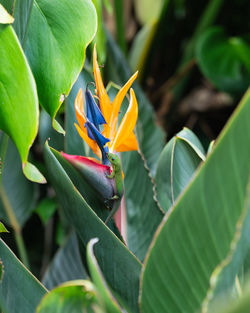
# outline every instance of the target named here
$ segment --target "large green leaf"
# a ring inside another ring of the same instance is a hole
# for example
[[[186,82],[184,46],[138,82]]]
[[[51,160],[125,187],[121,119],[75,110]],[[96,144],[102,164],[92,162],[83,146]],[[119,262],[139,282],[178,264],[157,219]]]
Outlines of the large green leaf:
[[[42,281],[45,286],[49,289],[52,289],[60,284],[70,280],[81,279],[86,279],[87,275],[82,263],[78,245],[77,238],[73,231],[70,236],[69,236],[64,244],[58,251],[54,257]]]
[[[139,275],[141,267],[140,263],[130,251],[125,246],[106,226],[98,217],[85,201],[71,181],[55,156],[50,150],[47,144],[45,147],[45,158],[50,180],[57,194],[65,215],[74,228],[85,246],[91,238],[97,237],[101,239],[96,246],[96,257],[105,276],[105,278],[115,292],[117,292],[120,296],[134,312],[138,312]]]
[[[15,0],[15,7],[14,16],[15,20],[13,26],[20,41],[23,47],[24,47],[25,42],[28,28],[30,19],[30,16],[34,0]]]
[[[163,147],[163,142],[164,136],[162,131],[155,123],[155,119],[152,107],[142,90],[137,82],[133,82],[133,88],[135,92],[138,103],[139,111],[138,115],[137,128],[137,134],[139,138],[140,146],[145,157],[147,163],[149,167],[153,174],[154,174],[156,167],[156,162]],[[131,76],[131,72],[127,63],[124,57],[119,49],[109,34],[108,34],[107,38],[108,60],[110,60],[110,68],[116,73],[112,73],[116,76],[112,78],[115,83],[120,83],[122,86]]]
[[[86,46],[90,43],[96,31],[97,24],[95,8],[90,0],[77,0],[73,1],[63,0],[57,0],[53,1],[47,0],[34,0],[30,21],[26,46],[26,53],[37,83],[38,93],[40,102],[53,119],[54,123],[54,127],[60,130],[60,126],[54,121],[55,116],[63,100],[64,96],[68,94],[72,85],[76,80],[82,68],[84,62]]]
[[[250,63],[249,59],[250,49],[250,45],[240,38],[227,38],[222,28],[215,27],[208,30],[202,35],[197,43],[196,52],[199,65],[204,75],[214,83],[214,85],[220,89],[233,94],[240,94],[248,88],[250,79]]]
[[[92,238],[94,239],[91,239],[87,246],[87,257],[88,265],[91,276],[92,279],[99,293],[102,298],[108,313],[117,313],[121,312],[121,309],[115,298],[113,296],[104,278],[94,254],[94,246],[99,240],[96,238]]]
[[[79,312],[94,313],[103,312],[100,307],[98,301],[95,288],[91,282],[82,280],[76,280],[64,284],[54,289],[43,298],[36,311],[36,313],[81,313]]]
[[[148,312],[197,312],[201,307],[205,308],[208,300],[215,289],[218,275],[223,268],[230,261],[241,234],[243,222],[249,208],[249,194],[247,188],[250,176],[250,146],[245,144],[250,141],[250,125],[248,119],[250,112],[250,89],[222,133],[214,149],[200,169],[196,177],[182,195],[170,214],[164,220],[159,228],[149,251],[142,278],[142,284],[141,305],[143,313]]]
[[[3,218],[8,225],[12,225],[12,221],[13,217],[12,214],[10,215],[9,209],[6,205],[6,199],[12,209],[12,212],[16,221],[21,228],[30,216],[35,207],[37,195],[37,186],[26,179],[24,175],[23,175],[21,163],[19,159],[18,151],[11,140],[9,140],[8,145],[7,152],[5,158],[2,176],[2,181],[0,187],[0,218]],[[1,143],[1,135],[0,133],[0,145]]]
[[[193,132],[186,128],[181,131],[169,141],[163,150],[159,158],[157,165],[156,177],[155,177],[157,197],[162,208],[167,212],[176,200],[179,195],[185,188],[192,177],[201,161],[205,159],[203,147]]]
[[[22,312],[29,313],[34,313],[36,307],[40,301],[47,291],[43,285],[31,274],[15,256],[2,240],[0,240],[0,257],[3,264],[4,270],[3,279],[0,285],[0,307],[4,313],[18,313]]]
[[[31,164],[27,162],[28,154],[30,148],[36,136],[38,128],[38,117],[39,113],[38,108],[38,102],[35,82],[27,61],[13,29],[11,26],[6,26],[0,25],[0,109],[0,128],[4,130],[14,141],[19,151],[24,168],[24,172],[30,179],[41,182],[43,179],[39,173],[35,172]]]

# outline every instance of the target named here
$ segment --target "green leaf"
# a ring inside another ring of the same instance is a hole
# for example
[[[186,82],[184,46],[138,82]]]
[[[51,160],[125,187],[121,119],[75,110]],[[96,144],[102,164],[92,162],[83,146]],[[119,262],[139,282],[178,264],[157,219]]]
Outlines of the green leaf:
[[[249,191],[246,187],[250,180],[250,147],[245,145],[250,139],[250,126],[249,122],[250,108],[250,90],[249,90],[219,138],[214,149],[198,172],[195,178],[179,199],[170,214],[166,216],[159,228],[149,251],[142,278],[141,308],[143,313],[150,312],[195,312],[200,310],[203,305],[204,311],[211,294],[215,291],[218,275],[221,271],[230,261],[242,232],[242,226],[246,215],[249,209]]]
[[[0,240],[0,252],[1,260],[3,264],[4,268],[4,273],[2,282],[0,284],[0,307],[4,313],[18,313],[22,312],[29,313],[33,313],[37,305],[40,301],[47,291],[43,285],[31,274],[15,256],[2,240]]]
[[[190,181],[201,161],[205,159],[203,147],[196,136],[189,129],[185,128],[171,139],[164,148],[159,158],[157,166],[156,177],[155,177],[157,197],[162,208],[167,212]]]
[[[2,222],[0,222],[0,233],[4,232],[8,232],[8,231]],[[0,276],[0,281],[1,279],[1,274]]]
[[[35,313],[70,313],[87,312],[92,313],[97,312],[101,312],[96,294],[96,291],[93,285],[90,281],[78,280],[68,282],[54,289],[45,296],[42,300]]]
[[[62,132],[54,120],[56,114],[63,100],[65,95],[67,95],[81,70],[85,59],[85,50],[95,34],[97,25],[95,8],[90,0],[75,0],[74,2],[65,0],[58,0],[54,1],[46,0],[34,0],[30,21],[26,46],[26,53],[37,83],[38,93],[40,102],[53,119],[53,127]]]
[[[0,24],[10,24],[14,22],[14,18],[8,13],[4,7],[0,4]]]
[[[196,52],[198,63],[203,74],[218,88],[232,94],[240,94],[248,88],[250,79],[250,63],[249,59],[250,47],[242,38],[227,38],[222,28],[214,27],[206,31],[200,38],[197,43]]]
[[[154,184],[149,172],[141,155],[137,152],[132,151],[132,152],[122,153],[122,162],[125,179],[124,177],[125,193],[125,198],[127,217],[127,243],[132,252],[142,261],[143,261],[154,234],[164,215],[164,214],[155,198],[154,189]]]
[[[60,284],[70,280],[83,279],[87,278],[87,275],[82,263],[76,235],[72,232],[64,244],[57,252],[47,270],[42,281],[43,283],[49,290],[59,285]]]
[[[29,26],[30,16],[34,0],[15,0],[15,4],[14,16],[15,20],[13,26],[20,41],[22,45],[22,47],[24,47],[27,34],[28,26]]]
[[[37,213],[41,220],[44,226],[46,225],[48,221],[52,216],[56,210],[56,205],[55,201],[49,198],[43,198],[38,205],[35,210],[36,214]]]
[[[97,216],[82,197],[67,175],[57,159],[46,144],[45,146],[45,160],[49,174],[50,180],[55,190],[68,221],[73,225],[84,245],[87,245],[90,239],[96,237],[100,238],[100,242],[96,250],[96,257],[101,267],[103,273],[105,273],[105,278],[112,288],[128,305],[134,312],[138,312],[139,272],[140,274],[141,264],[134,256],[124,245],[106,226]],[[109,252],[112,246],[112,254]]]
[[[26,177],[30,180],[34,182],[38,182],[39,183],[44,184],[46,183],[46,179],[44,177],[40,172],[32,163],[28,162],[27,161],[24,165],[23,163],[23,172]]]
[[[151,105],[137,82],[133,82],[133,88],[135,92],[138,103],[139,110],[137,124],[137,133],[139,140],[139,145],[145,157],[148,166],[154,175],[156,167],[156,163],[161,152],[163,148],[164,135],[161,129],[155,123],[155,118],[153,110]],[[108,34],[107,37],[108,60],[111,62],[110,67],[112,66],[112,70],[115,70],[116,79],[112,80],[118,83],[117,79],[119,79],[119,82],[122,86],[131,76],[131,71],[129,70],[129,66],[121,52],[112,39],[110,34]]]
[[[0,217],[9,225],[13,224],[9,218],[8,209],[6,206],[6,202],[4,201],[3,196],[5,197],[10,205],[15,216],[15,219],[18,223],[21,228],[31,215],[35,207],[37,198],[37,186],[26,179],[22,172],[22,166],[19,157],[18,152],[15,146],[11,140],[8,140],[7,152],[5,157],[3,169],[2,180],[0,187],[1,191],[0,202]],[[0,138],[0,145],[1,143],[1,136]]]
[[[97,289],[101,296],[106,308],[107,312],[112,313],[117,313],[121,312],[119,305],[109,289],[109,288],[101,271],[97,261],[94,254],[94,245],[100,241],[96,238],[92,238],[94,239],[91,239],[87,246],[87,256],[88,266],[90,271],[91,277]]]
[[[12,14],[13,8],[13,1],[7,0],[0,0],[0,2],[3,6],[8,12],[10,14]]]
[[[23,163],[26,164],[29,150],[36,136],[38,127],[38,117],[39,113],[38,108],[38,102],[35,84],[32,73],[16,36],[11,26],[6,26],[0,25],[0,99],[0,128],[4,130],[14,141],[18,149]]]

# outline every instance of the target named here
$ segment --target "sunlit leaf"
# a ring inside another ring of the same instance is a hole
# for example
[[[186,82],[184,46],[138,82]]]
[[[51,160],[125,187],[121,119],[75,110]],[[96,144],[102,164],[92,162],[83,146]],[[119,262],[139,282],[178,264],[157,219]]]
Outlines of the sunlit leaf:
[[[85,57],[85,49],[92,39],[95,33],[97,25],[95,8],[90,0],[77,0],[73,1],[61,0],[52,1],[46,0],[34,0],[30,21],[25,51],[37,83],[38,93],[40,102],[53,119],[53,125],[59,132],[63,131],[59,125],[54,119],[59,108],[64,99],[64,96],[68,94],[72,85],[75,81],[82,68]]]
[[[42,300],[37,309],[35,313],[73,313],[84,312],[95,313],[101,312],[96,294],[95,289],[93,285],[90,281],[78,280],[65,283],[49,292]]]
[[[29,150],[36,136],[38,128],[38,117],[39,113],[38,108],[38,102],[35,82],[31,71],[27,61],[13,29],[11,26],[0,25],[0,104],[0,128],[10,136],[16,145],[22,160],[24,174],[30,179],[39,182],[44,182],[44,178],[33,165],[27,162]]]

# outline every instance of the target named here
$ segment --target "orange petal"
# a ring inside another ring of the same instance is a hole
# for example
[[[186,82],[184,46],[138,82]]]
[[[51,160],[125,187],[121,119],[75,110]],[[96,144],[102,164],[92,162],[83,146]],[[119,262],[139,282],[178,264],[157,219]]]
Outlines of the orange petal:
[[[92,150],[97,156],[99,158],[101,158],[101,153],[99,148],[96,142],[90,138],[88,137],[87,133],[87,129],[85,128],[81,129],[77,124],[74,124],[79,134],[82,138],[89,146]]]
[[[130,90],[130,103],[126,113],[125,114],[119,127],[116,134],[114,139],[111,144],[110,149],[111,151],[115,151],[117,147],[118,147],[125,142],[125,141],[129,136],[135,127],[138,114],[138,106],[135,94],[132,88]]]
[[[134,81],[138,75],[138,70],[128,81],[119,91],[116,96],[112,104],[112,111],[110,121],[110,138],[112,139],[114,136],[115,135],[118,118],[118,116],[122,102],[129,89]]]
[[[125,140],[121,145],[117,146],[116,151],[117,152],[131,151],[135,150],[137,151],[139,149],[137,139],[134,133],[132,132]]]
[[[102,80],[100,71],[97,60],[96,47],[97,46],[94,46],[93,57],[93,62],[94,76],[98,93],[99,101],[101,110],[105,119],[107,123],[108,124],[104,124],[104,129],[108,127],[110,120],[112,109],[111,102],[106,91]]]
[[[83,113],[84,113],[83,102],[83,96],[82,89],[79,89],[79,91],[76,97],[74,107],[75,105],[75,111],[77,119],[78,122],[81,128],[84,129],[84,125],[86,121],[86,120]]]

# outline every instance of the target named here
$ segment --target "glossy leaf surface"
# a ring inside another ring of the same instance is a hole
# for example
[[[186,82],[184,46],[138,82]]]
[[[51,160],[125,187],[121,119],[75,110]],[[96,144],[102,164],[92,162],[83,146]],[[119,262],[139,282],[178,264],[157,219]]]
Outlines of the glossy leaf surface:
[[[35,82],[27,61],[13,29],[11,26],[6,26],[0,25],[0,99],[0,128],[2,129],[12,138],[16,145],[21,156],[22,162],[26,162],[27,160],[29,149],[33,142],[36,136],[38,127],[38,103]]]
[[[216,286],[216,279],[221,270],[226,266],[235,250],[242,231],[242,226],[249,208],[249,191],[247,187],[250,176],[250,148],[244,144],[250,140],[250,130],[248,118],[250,113],[250,91],[248,91],[218,140],[214,149],[200,169],[196,177],[182,195],[177,202],[170,215],[166,217],[159,228],[148,254],[142,279],[142,293],[141,300],[142,312],[194,312],[206,307],[208,301]]]
[[[50,1],[48,0],[34,0],[30,21],[30,23],[25,51],[27,56],[37,83],[38,93],[40,102],[45,109],[49,113],[53,120],[64,98],[64,95],[67,95],[81,70],[84,62],[86,46],[91,42],[96,30],[96,14],[94,6],[90,0],[76,0],[73,2],[65,0]],[[59,128],[54,121],[54,127]]]
[[[14,16],[15,20],[13,26],[20,41],[23,47],[25,46],[25,41],[27,37],[27,33],[29,25],[30,17],[33,5],[34,0],[16,0],[14,6],[15,4]]]

